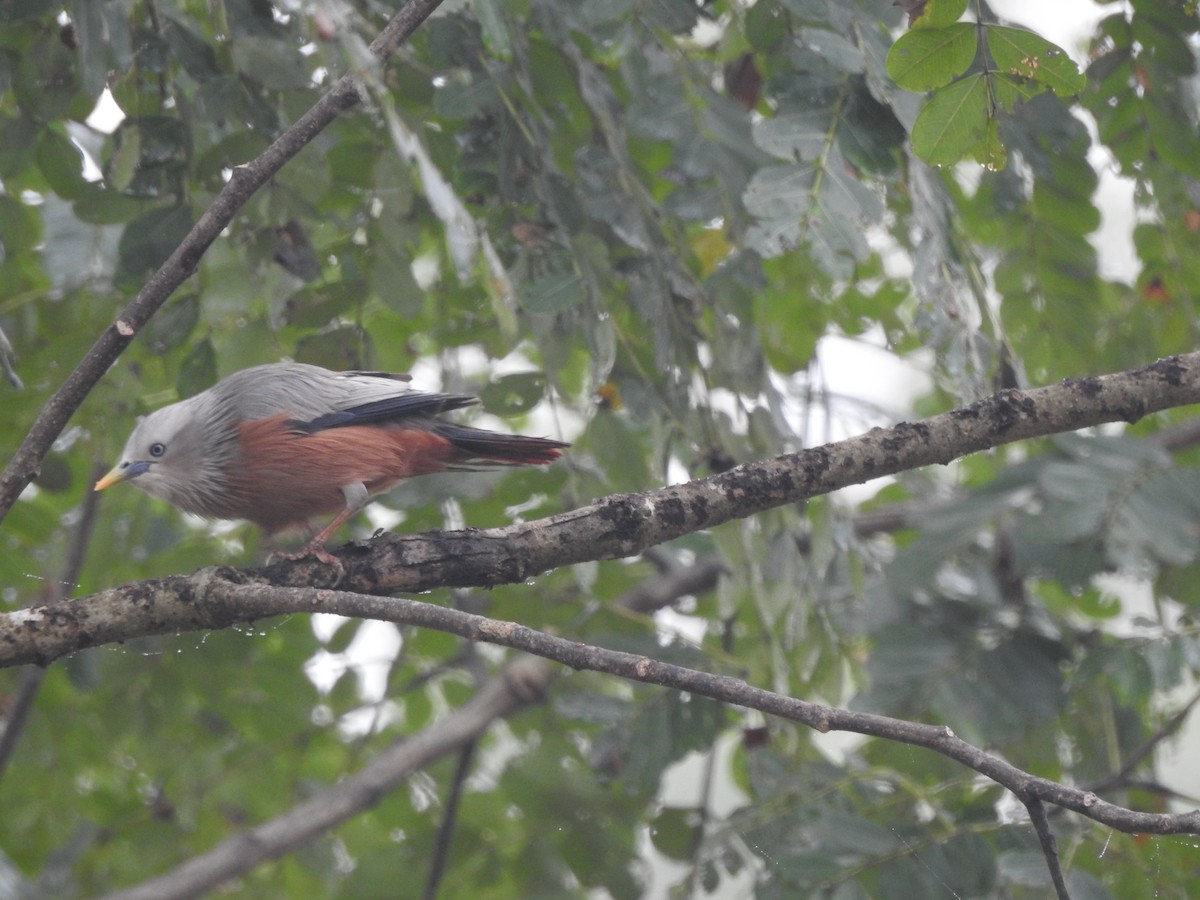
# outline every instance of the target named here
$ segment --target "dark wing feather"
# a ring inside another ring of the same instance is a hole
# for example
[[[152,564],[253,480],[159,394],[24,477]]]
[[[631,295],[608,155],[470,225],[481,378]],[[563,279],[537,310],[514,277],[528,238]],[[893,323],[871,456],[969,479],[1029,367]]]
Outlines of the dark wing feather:
[[[292,421],[289,425],[297,431],[309,434],[326,429],[356,425],[376,425],[392,423],[413,418],[425,418],[477,403],[477,398],[469,395],[407,392],[396,396],[374,401],[323,415],[307,421]]]
[[[449,460],[447,468],[465,468],[503,465],[536,465],[549,463],[560,457],[562,449],[568,447],[567,443],[544,438],[499,433],[476,428],[438,421],[432,427],[433,432],[449,441],[456,451],[457,459]]]

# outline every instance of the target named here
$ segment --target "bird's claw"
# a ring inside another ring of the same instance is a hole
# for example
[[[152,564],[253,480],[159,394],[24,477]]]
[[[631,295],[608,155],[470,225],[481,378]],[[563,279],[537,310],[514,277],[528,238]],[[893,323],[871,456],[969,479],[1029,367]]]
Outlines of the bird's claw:
[[[312,557],[333,568],[337,574],[333,586],[341,582],[345,574],[345,569],[341,560],[319,545],[309,545],[299,550],[292,552],[276,551],[271,553],[266,560],[268,564],[282,560],[296,561]]]

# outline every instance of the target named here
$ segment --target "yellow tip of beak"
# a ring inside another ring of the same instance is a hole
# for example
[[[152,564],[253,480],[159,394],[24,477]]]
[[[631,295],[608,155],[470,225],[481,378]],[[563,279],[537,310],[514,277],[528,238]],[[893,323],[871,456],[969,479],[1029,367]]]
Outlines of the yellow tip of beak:
[[[94,491],[100,491],[124,480],[124,474],[118,469],[114,469],[97,481],[94,487]]]

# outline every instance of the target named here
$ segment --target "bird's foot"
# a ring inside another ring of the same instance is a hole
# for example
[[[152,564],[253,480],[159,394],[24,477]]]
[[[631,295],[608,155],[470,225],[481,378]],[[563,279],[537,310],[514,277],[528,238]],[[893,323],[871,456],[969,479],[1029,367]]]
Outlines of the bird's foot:
[[[332,567],[336,572],[335,586],[341,581],[345,573],[344,565],[340,559],[325,549],[320,544],[312,543],[297,551],[288,552],[280,551],[272,552],[267,559],[268,565],[281,560],[297,561],[308,558],[314,558],[323,563]]]

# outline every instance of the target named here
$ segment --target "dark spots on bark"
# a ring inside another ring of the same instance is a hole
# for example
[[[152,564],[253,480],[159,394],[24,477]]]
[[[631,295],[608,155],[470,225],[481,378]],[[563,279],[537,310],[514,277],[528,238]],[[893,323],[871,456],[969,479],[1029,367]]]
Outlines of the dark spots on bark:
[[[707,499],[702,496],[693,496],[690,501],[690,512],[697,524],[702,524],[708,522],[709,510],[709,505]]]
[[[1147,367],[1173,387],[1180,387],[1183,383],[1188,369],[1178,362],[1178,357],[1172,357],[1158,361]]]
[[[950,411],[951,418],[957,421],[977,421],[980,417],[979,403],[973,403],[965,408],[957,408]]]
[[[681,531],[686,527],[688,519],[686,507],[682,500],[676,496],[663,498],[657,505],[657,518],[672,531]]]
[[[596,511],[597,517],[605,521],[614,522],[625,519],[630,515],[629,499],[633,495],[608,496]]]
[[[831,458],[830,451],[824,447],[819,447],[804,452],[800,457],[801,464],[807,483],[812,484],[818,482],[831,469]]]
[[[651,507],[643,494],[624,494],[607,498],[596,511],[596,515],[608,525],[608,533],[626,547],[640,547],[643,542],[641,537],[648,523]]]
[[[899,440],[906,444],[910,443],[914,441],[928,443],[930,436],[930,428],[925,422],[900,422],[894,427],[894,432]]]
[[[776,464],[772,466],[749,466],[739,468],[734,476],[723,480],[722,485],[726,497],[731,503],[743,508],[756,507],[755,511],[778,505],[789,500],[803,499],[793,472]],[[808,453],[801,455],[801,465],[805,468],[806,484],[814,477],[808,473]],[[827,466],[823,459],[815,464],[822,472]],[[808,451],[815,454],[820,451]]]
[[[1065,381],[1070,390],[1081,395],[1086,398],[1093,399],[1101,393],[1102,389],[1101,383],[1098,378],[1090,377],[1083,378],[1072,378]]]
[[[927,424],[922,422],[901,422],[896,424],[886,436],[880,439],[879,445],[891,455],[901,452],[915,443],[929,443],[930,430]]]
[[[998,433],[1002,433],[1011,429],[1026,419],[1036,419],[1037,407],[1035,401],[1022,391],[1014,389],[997,393],[991,398],[992,414],[992,421]]]

